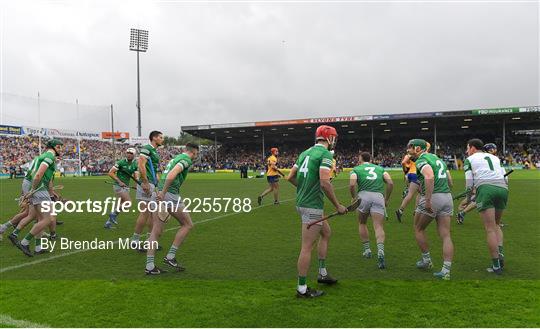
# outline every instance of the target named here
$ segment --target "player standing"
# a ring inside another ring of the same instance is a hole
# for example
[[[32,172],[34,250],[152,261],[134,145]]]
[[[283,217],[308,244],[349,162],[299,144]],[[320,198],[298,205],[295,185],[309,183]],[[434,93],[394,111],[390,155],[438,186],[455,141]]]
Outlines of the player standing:
[[[140,155],[137,163],[141,184],[137,186],[136,198],[139,202],[139,209],[142,210],[137,218],[134,233],[131,239],[132,245],[139,245],[140,236],[147,221],[150,233],[152,230],[153,221],[151,217],[151,213],[148,209],[148,202],[156,200],[156,196],[155,189],[158,182],[157,171],[159,168],[160,157],[156,149],[163,144],[163,134],[159,131],[152,131],[149,136],[150,143],[143,146],[140,151]],[[140,247],[139,251],[143,251]]]
[[[311,260],[311,254],[314,244],[318,239],[318,248],[319,266],[318,283],[333,284],[338,281],[328,274],[325,263],[331,230],[326,220],[308,229],[307,225],[312,221],[323,218],[324,194],[332,202],[339,214],[347,213],[347,208],[340,204],[335,195],[333,187],[330,181],[333,156],[329,151],[335,147],[338,135],[335,128],[325,125],[317,127],[315,136],[316,144],[300,154],[287,179],[291,183],[296,186],[296,206],[302,221],[302,243],[297,265],[298,273],[297,297],[313,298],[323,295],[324,291],[314,290],[307,286],[307,275]]]
[[[262,192],[258,197],[257,201],[259,206],[261,205],[264,197],[265,196],[273,191],[274,199],[274,205],[279,205],[279,176],[284,177],[284,174],[278,169],[277,164],[277,155],[279,155],[279,150],[274,146],[271,150],[271,155],[267,159],[267,172],[266,170],[267,181],[269,185],[267,189]]]
[[[29,233],[19,242],[16,236],[10,235],[9,237],[13,244],[17,246],[25,255],[32,257],[33,255],[30,250],[29,246],[32,239],[40,237],[44,229],[51,224],[52,216],[50,212],[44,209],[44,203],[51,202],[51,195],[54,194],[52,188],[52,180],[54,175],[56,164],[56,157],[60,155],[63,144],[60,140],[52,139],[46,143],[47,150],[43,153],[33,160],[29,173],[24,179],[30,182],[30,187],[23,197],[26,200],[30,203],[30,207],[33,207],[38,220],[33,226]]]
[[[386,207],[393,189],[393,182],[389,174],[380,166],[370,163],[371,159],[371,154],[367,152],[362,152],[359,157],[359,165],[353,168],[350,175],[349,187],[353,202],[357,199],[361,200],[358,210],[359,230],[359,235],[364,247],[363,256],[367,258],[371,258],[371,252],[369,240],[369,233],[367,225],[367,219],[371,215],[377,243],[378,267],[382,269],[386,268],[384,250],[385,234],[383,226],[386,212]],[[386,183],[386,193],[384,186]]]
[[[467,142],[467,153],[468,157],[464,163],[465,176],[467,189],[476,188],[476,202],[477,208],[484,223],[488,247],[492,260],[492,264],[487,270],[499,275],[503,273],[504,261],[503,237],[501,228],[499,224],[508,199],[508,184],[505,176],[505,171],[501,164],[500,159],[494,155],[483,152],[484,144],[480,139],[472,139]]]
[[[465,215],[469,212],[477,208],[476,201],[476,191],[473,187],[473,189],[469,190],[466,198],[462,201],[458,207],[459,211],[457,215],[457,224],[464,224]],[[497,148],[496,144],[492,143],[484,144],[483,150],[488,153],[496,156],[497,152]],[[502,221],[498,226],[503,226]],[[502,236],[502,230],[501,233]]]
[[[171,160],[162,174],[158,186],[157,201],[164,201],[168,203],[167,208],[168,212],[179,221],[181,225],[176,234],[172,244],[167,254],[163,259],[164,263],[174,268],[179,271],[185,270],[176,260],[176,252],[192,228],[193,224],[189,212],[183,212],[185,206],[179,194],[180,188],[185,181],[187,177],[189,169],[192,165],[192,160],[198,157],[199,145],[192,143],[188,143],[184,152],[178,155]],[[155,250],[153,242],[158,240],[162,233],[165,223],[154,215],[154,225],[148,240],[150,247],[147,251],[147,257],[145,273],[148,275],[156,275],[161,274],[161,270],[154,265]]]
[[[129,193],[130,180],[133,178],[138,183],[138,166],[136,161],[134,161],[136,150],[130,147],[126,151],[126,158],[117,161],[115,165],[110,170],[108,174],[114,181],[113,189],[116,197],[120,199],[122,204],[132,201]],[[103,228],[110,229],[114,223],[114,225],[118,225],[117,218],[119,213],[114,210],[109,215],[109,217]]]
[[[452,260],[454,252],[454,248],[450,233],[450,225],[453,212],[453,202],[450,190],[452,183],[451,177],[446,165],[439,157],[428,152],[428,143],[422,139],[413,139],[408,142],[407,149],[408,153],[415,162],[417,169],[418,180],[421,186],[420,195],[417,206],[414,220],[415,224],[415,235],[417,243],[422,253],[422,259],[416,263],[417,268],[422,269],[429,269],[433,267],[432,261],[429,251],[429,247],[425,230],[432,220],[436,219],[438,233],[442,241],[443,251],[443,266],[441,271],[433,274],[436,277],[445,280],[449,280]]]

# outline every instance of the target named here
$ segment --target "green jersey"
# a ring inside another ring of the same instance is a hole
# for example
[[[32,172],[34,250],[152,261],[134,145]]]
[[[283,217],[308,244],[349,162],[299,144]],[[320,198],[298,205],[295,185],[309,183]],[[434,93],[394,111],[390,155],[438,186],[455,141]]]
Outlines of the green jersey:
[[[55,170],[56,162],[56,157],[54,153],[55,152],[47,151],[34,158],[26,175],[25,180],[32,181],[42,163],[46,163],[48,167],[43,176],[37,187],[44,185],[48,188],[49,183],[53,178]]]
[[[297,175],[297,180],[296,205],[299,207],[318,209],[323,209],[324,201],[324,197],[323,192],[320,187],[320,179],[319,172],[320,168],[324,168],[331,170],[333,162],[333,157],[326,147],[317,143],[316,145],[301,153],[294,166],[298,168]]]
[[[356,174],[357,178],[358,188],[358,192],[363,191],[377,192],[383,194],[384,194],[384,169],[377,165],[370,163],[364,163],[360,165],[353,168],[351,174]]]
[[[140,155],[147,159],[146,166],[146,174],[148,181],[154,184],[158,183],[157,182],[158,176],[157,170],[159,169],[159,165],[160,157],[158,153],[156,148],[155,148],[150,144],[145,144],[140,150]]]
[[[179,190],[181,186],[186,179],[189,169],[192,164],[192,159],[186,153],[182,153],[170,160],[162,174],[160,180],[158,187],[162,191],[168,173],[176,166],[182,167],[182,172],[177,175],[169,187],[167,191],[174,194],[179,194]]]
[[[118,178],[125,184],[129,186],[131,176],[139,169],[135,160],[130,161],[126,159],[122,159],[118,161],[117,161],[114,167],[114,168],[118,169],[116,173]],[[118,185],[116,181],[114,185]]]
[[[434,175],[434,188],[433,193],[450,193],[447,174],[447,167],[445,163],[437,156],[433,154],[429,153],[422,153],[415,162],[417,168],[417,172],[418,180],[421,186],[421,195],[425,195],[425,180],[423,175],[421,171],[424,166],[428,165],[432,168]]]

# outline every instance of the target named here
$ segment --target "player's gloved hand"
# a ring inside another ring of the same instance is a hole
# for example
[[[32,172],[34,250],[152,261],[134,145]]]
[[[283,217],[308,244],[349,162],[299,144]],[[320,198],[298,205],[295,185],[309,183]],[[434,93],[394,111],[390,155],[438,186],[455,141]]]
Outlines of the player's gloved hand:
[[[340,204],[336,209],[339,214],[344,214],[348,212],[347,208],[344,206]]]
[[[147,182],[143,182],[141,185],[142,188],[145,194],[150,194],[150,184]]]
[[[426,211],[430,212],[428,213],[433,213],[431,201],[431,199],[426,199],[425,202],[425,207]]]

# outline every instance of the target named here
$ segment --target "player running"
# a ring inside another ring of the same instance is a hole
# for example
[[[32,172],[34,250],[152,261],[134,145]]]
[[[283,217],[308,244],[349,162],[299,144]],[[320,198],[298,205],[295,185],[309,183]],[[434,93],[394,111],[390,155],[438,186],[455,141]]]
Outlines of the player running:
[[[321,222],[308,229],[307,224],[323,217],[324,194],[335,207],[339,214],[347,213],[347,208],[340,204],[335,195],[333,187],[330,181],[330,175],[332,164],[332,155],[329,151],[335,147],[338,135],[335,128],[325,125],[317,127],[315,136],[316,144],[300,154],[287,179],[296,187],[296,206],[302,221],[302,245],[297,264],[298,276],[297,297],[309,298],[322,296],[325,292],[312,289],[307,286],[307,275],[311,260],[311,254],[314,244],[318,240],[319,273],[317,282],[327,284],[333,284],[338,281],[328,274],[325,263],[331,230],[327,221]]]
[[[267,178],[267,181],[269,185],[267,189],[262,192],[258,197],[257,201],[259,206],[261,207],[264,196],[272,192],[274,196],[274,205],[279,205],[279,178],[280,176],[284,177],[284,174],[278,169],[277,164],[277,155],[279,155],[279,150],[274,146],[271,150],[271,155],[267,159],[267,170],[266,174]]]
[[[138,200],[141,211],[136,221],[134,233],[131,239],[131,243],[135,246],[139,245],[141,234],[146,223],[148,223],[149,232],[151,232],[153,223],[151,216],[151,212],[148,209],[148,202],[156,200],[156,194],[155,189],[158,182],[157,171],[159,168],[160,157],[156,149],[163,144],[163,134],[159,131],[152,131],[149,136],[150,143],[145,145],[141,149],[137,164],[141,184],[137,185],[136,199]],[[139,248],[138,251],[144,251],[144,249]]]
[[[367,152],[361,152],[359,159],[359,165],[353,168],[350,175],[349,187],[353,202],[357,199],[361,200],[358,210],[359,230],[359,235],[364,247],[363,256],[366,258],[371,258],[371,252],[369,240],[369,233],[367,225],[367,219],[371,215],[373,222],[377,245],[378,265],[379,269],[386,269],[384,249],[385,235],[383,226],[386,210],[393,187],[393,182],[389,174],[380,166],[370,163],[371,159],[371,154]],[[386,193],[385,190],[384,184],[386,184]]]
[[[44,207],[44,203],[51,202],[51,195],[54,194],[52,187],[52,183],[56,165],[56,157],[61,154],[63,144],[60,140],[52,139],[46,143],[47,150],[33,160],[29,173],[25,178],[26,182],[26,187],[22,189],[28,191],[23,195],[23,200],[29,202],[31,208],[33,208],[38,220],[33,226],[29,233],[19,242],[16,236],[10,235],[9,238],[13,244],[19,248],[25,255],[32,257],[33,255],[29,247],[32,239],[40,237],[45,228],[51,224],[52,218],[50,211],[45,211]]]
[[[484,146],[483,142],[479,139],[472,139],[467,142],[467,153],[468,157],[464,163],[465,176],[467,189],[476,188],[476,200],[477,208],[484,223],[488,247],[492,260],[492,264],[487,270],[498,275],[502,274],[504,263],[503,236],[502,231],[499,224],[508,199],[508,183],[505,177],[505,171],[501,164],[500,159],[494,155],[482,151]]]
[[[126,151],[126,158],[117,161],[115,165],[109,170],[108,176],[114,180],[113,189],[116,197],[120,199],[122,204],[127,202],[131,202],[130,191],[130,180],[133,179],[138,183],[138,166],[136,161],[134,160],[136,152],[135,148],[128,148]],[[117,218],[119,214],[115,209],[109,215],[109,217],[103,228],[110,229],[114,223],[114,226],[118,224]]]
[[[172,216],[178,220],[181,225],[166,256],[163,259],[164,263],[174,268],[178,271],[182,271],[185,269],[176,261],[176,252],[192,228],[193,224],[189,212],[183,212],[185,206],[179,194],[180,188],[187,178],[189,169],[192,165],[192,160],[198,157],[199,146],[196,144],[188,143],[184,152],[178,155],[170,161],[161,176],[160,181],[158,186],[157,201],[161,202],[163,201],[167,202],[167,210]],[[147,257],[145,273],[148,275],[159,275],[163,271],[154,265],[155,250],[153,242],[158,240],[167,221],[163,221],[154,214],[154,225],[148,240],[150,247],[147,251]],[[165,205],[160,204],[160,207]]]
[[[450,190],[452,183],[451,177],[446,165],[439,157],[428,152],[428,145],[426,141],[422,139],[413,139],[408,142],[407,149],[408,153],[415,162],[417,169],[418,180],[421,186],[420,195],[417,206],[414,220],[415,226],[415,235],[417,243],[422,253],[422,259],[416,263],[417,268],[422,269],[431,269],[433,266],[429,251],[429,247],[425,230],[432,220],[436,219],[438,233],[442,241],[443,251],[443,265],[440,272],[432,273],[436,277],[445,280],[449,280],[452,260],[454,252],[454,248],[450,233],[450,225],[453,212],[453,202]]]

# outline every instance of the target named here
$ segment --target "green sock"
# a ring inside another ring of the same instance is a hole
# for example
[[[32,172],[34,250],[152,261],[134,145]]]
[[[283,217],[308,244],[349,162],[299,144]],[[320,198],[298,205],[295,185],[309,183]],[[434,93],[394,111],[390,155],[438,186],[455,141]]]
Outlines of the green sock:
[[[166,256],[168,258],[166,259],[171,259],[175,258],[176,253],[178,248],[173,245],[172,244]]]
[[[298,276],[298,285],[301,286],[306,285],[307,279],[307,277],[305,276]]]
[[[151,270],[155,267],[154,262],[154,256],[147,256],[146,267],[147,270]]]
[[[499,258],[493,258],[492,260],[493,268],[495,269],[499,269],[500,267],[500,263]]]
[[[500,258],[504,258],[504,249],[502,245],[498,246],[499,259]]]
[[[325,263],[325,259],[319,259],[319,268],[326,268]]]
[[[384,243],[377,243],[378,255],[379,256],[384,256]]]
[[[369,241],[365,241],[364,243],[363,241],[363,245],[364,251],[366,251],[370,250],[370,245]]]
[[[139,241],[140,237],[140,234],[136,233],[134,233],[131,239],[133,241]]]
[[[29,245],[31,241],[34,237],[31,233],[28,233],[21,242],[21,244],[25,246]]]

